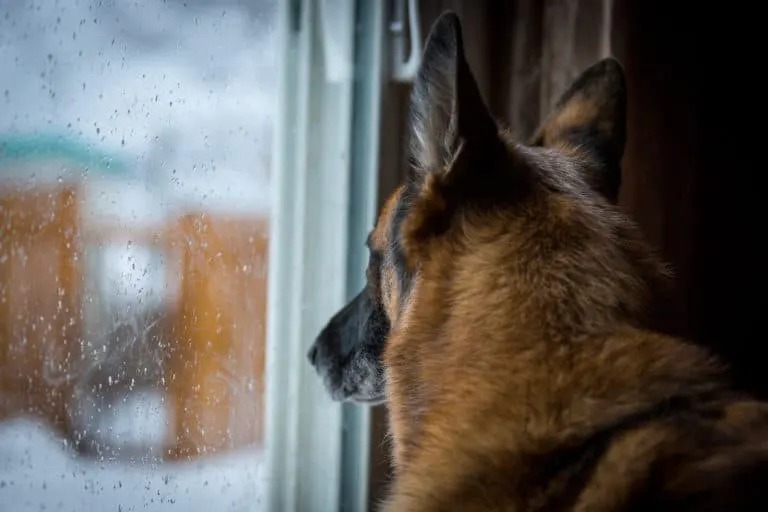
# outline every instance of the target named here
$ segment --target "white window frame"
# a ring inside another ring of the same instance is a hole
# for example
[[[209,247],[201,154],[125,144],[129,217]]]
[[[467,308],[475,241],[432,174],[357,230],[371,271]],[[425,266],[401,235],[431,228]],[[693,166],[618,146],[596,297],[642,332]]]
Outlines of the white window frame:
[[[332,402],[305,354],[319,331],[332,314],[361,287],[367,257],[363,241],[374,220],[378,178],[378,151],[384,2],[376,0],[289,0],[280,3],[278,19],[279,98],[276,113],[276,135],[273,168],[273,205],[270,234],[266,391],[266,502],[257,508],[273,511],[363,511],[368,509],[368,468],[370,412],[367,407]]]

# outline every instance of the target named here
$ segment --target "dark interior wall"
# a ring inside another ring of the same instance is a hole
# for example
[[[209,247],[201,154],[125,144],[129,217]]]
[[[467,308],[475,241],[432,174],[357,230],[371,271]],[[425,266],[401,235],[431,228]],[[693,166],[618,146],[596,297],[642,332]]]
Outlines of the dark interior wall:
[[[677,8],[684,4],[666,5],[662,11],[660,3],[616,0],[614,4],[611,35],[613,52],[622,62],[626,70],[628,93],[628,138],[623,163],[623,183],[620,195],[620,204],[640,225],[649,241],[657,247],[665,259],[671,264],[676,275],[678,296],[677,307],[667,319],[667,329],[691,337],[695,332],[697,319],[691,315],[693,280],[697,166],[696,101],[693,63],[696,50],[694,27],[684,19],[685,10]]]
[[[731,365],[737,381],[743,388],[768,399],[768,376],[762,344],[765,338],[761,323],[763,317],[763,275],[764,195],[761,183],[765,159],[764,99],[766,86],[762,69],[765,58],[765,23],[762,11],[758,12],[757,4],[741,5],[737,8],[719,8],[715,3],[675,14],[683,27],[696,26],[696,47],[694,54],[677,55],[681,65],[691,68],[690,97],[695,98],[696,116],[696,166],[693,203],[692,256],[690,298],[692,332],[697,340],[716,349]]]
[[[761,194],[756,177],[761,167],[762,129],[757,112],[764,93],[762,83],[749,73],[763,58],[759,37],[762,30],[750,27],[750,18],[760,19],[755,9],[728,10],[676,2],[615,0],[612,36],[613,46],[627,70],[629,101],[629,136],[623,171],[622,206],[636,218],[648,237],[677,271],[681,308],[674,312],[672,328],[683,332],[691,339],[714,350],[730,367],[736,385],[762,398],[768,397],[768,377],[762,355],[758,305],[762,280],[759,258],[762,232]]]
[[[749,138],[762,139],[761,132],[747,129],[747,121],[756,121],[755,102],[745,91],[760,45],[734,36],[750,13],[740,13],[739,22],[728,32],[722,10],[709,12],[699,3],[640,0],[518,0],[502,1],[420,0],[423,38],[440,12],[452,8],[462,19],[467,56],[490,110],[522,140],[529,136],[565,87],[585,68],[603,56],[614,55],[625,67],[628,89],[628,139],[624,158],[620,207],[637,221],[645,235],[676,271],[678,300],[667,319],[666,329],[712,348],[731,366],[736,382],[752,393],[768,397],[768,378],[760,357],[757,300],[747,296],[760,292],[759,261],[754,260],[762,230],[756,179],[755,152],[763,148],[744,145]],[[409,85],[387,83],[382,131],[386,134],[381,149],[381,199],[385,198],[403,175],[406,163],[406,116]],[[386,412],[380,407],[375,413],[371,499],[375,501],[384,492],[387,471]],[[752,98],[764,96],[759,90]]]

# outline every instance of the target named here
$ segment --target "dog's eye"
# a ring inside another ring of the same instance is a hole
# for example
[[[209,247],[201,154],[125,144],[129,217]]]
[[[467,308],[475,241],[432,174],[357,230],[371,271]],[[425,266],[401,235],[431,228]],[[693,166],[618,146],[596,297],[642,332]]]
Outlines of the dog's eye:
[[[380,285],[382,292],[382,298],[386,304],[390,301],[391,287],[390,273],[385,271],[380,277]]]
[[[374,287],[374,288],[378,287],[379,272],[380,272],[381,255],[375,251],[371,250],[370,252],[368,265],[366,269],[366,276],[368,283]]]

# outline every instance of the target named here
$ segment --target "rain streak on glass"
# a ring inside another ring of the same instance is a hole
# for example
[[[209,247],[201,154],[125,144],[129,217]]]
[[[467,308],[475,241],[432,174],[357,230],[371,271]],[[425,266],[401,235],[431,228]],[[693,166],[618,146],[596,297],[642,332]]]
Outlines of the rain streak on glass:
[[[257,509],[263,498],[263,410],[267,258],[272,125],[275,100],[275,0],[32,1],[0,0],[0,511],[80,510],[217,511]]]

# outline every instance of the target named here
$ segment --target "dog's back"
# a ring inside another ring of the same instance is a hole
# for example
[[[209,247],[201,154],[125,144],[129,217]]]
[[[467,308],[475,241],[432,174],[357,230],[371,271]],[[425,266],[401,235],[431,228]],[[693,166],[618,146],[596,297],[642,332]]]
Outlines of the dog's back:
[[[530,366],[511,364],[505,379],[501,354],[497,366],[480,349],[461,358],[434,356],[443,362],[443,379],[427,377],[419,386],[431,388],[435,397],[417,425],[409,424],[397,438],[401,444],[399,469],[387,510],[567,510],[590,511],[643,510],[766,510],[768,506],[768,406],[730,392],[698,351],[675,340],[641,332],[619,331],[603,339],[582,339],[595,349],[560,352],[554,348],[528,353]],[[467,342],[482,343],[484,338],[468,337]]]

